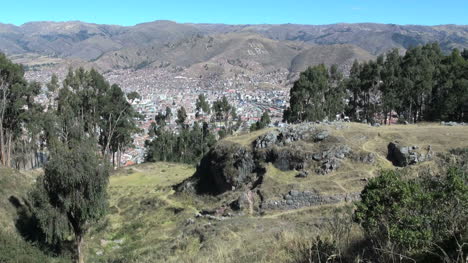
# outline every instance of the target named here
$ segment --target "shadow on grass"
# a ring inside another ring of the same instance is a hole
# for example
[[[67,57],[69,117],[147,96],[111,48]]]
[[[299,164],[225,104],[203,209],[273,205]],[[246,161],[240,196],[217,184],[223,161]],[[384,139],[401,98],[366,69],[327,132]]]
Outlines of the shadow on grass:
[[[57,242],[53,243],[47,242],[47,237],[43,230],[41,229],[39,219],[33,214],[33,209],[29,201],[25,198],[21,199],[15,196],[10,196],[8,199],[11,204],[16,208],[17,216],[15,223],[15,226],[19,233],[25,241],[33,244],[46,254],[50,256],[62,256],[71,254],[71,242]]]

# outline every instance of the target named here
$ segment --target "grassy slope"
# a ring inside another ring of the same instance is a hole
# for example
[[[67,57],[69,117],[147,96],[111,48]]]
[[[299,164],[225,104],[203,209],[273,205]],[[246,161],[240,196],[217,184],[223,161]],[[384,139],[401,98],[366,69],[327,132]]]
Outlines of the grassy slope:
[[[0,229],[7,232],[12,233],[16,231],[14,220],[17,214],[17,211],[14,205],[10,200],[14,198],[20,200],[22,203],[22,198],[26,196],[28,191],[35,181],[35,178],[43,172],[41,170],[37,170],[25,172],[21,172],[11,169],[0,166]]]
[[[202,208],[212,206],[218,202],[214,198],[178,195],[174,195],[171,185],[175,184],[192,175],[196,169],[187,165],[164,163],[154,163],[123,169],[111,178],[111,184],[109,189],[111,210],[109,215],[87,236],[88,260],[92,262],[107,262],[118,260],[125,262],[240,262],[275,261],[279,256],[286,260],[288,256],[285,250],[279,245],[299,235],[302,230],[309,230],[316,220],[320,220],[323,214],[331,211],[332,207],[325,207],[318,210],[303,211],[301,215],[294,215],[295,220],[291,222],[291,216],[286,214],[263,218],[243,216],[221,221],[211,221],[207,219],[195,219],[195,214]],[[194,223],[188,223],[192,218]]]
[[[40,263],[47,262],[67,262],[63,260],[45,255],[42,251],[33,245],[25,241],[18,233],[15,226],[17,215],[17,211],[14,204],[11,202],[14,198],[22,202],[22,199],[27,193],[40,171],[34,171],[26,173],[22,173],[8,168],[0,167],[0,263],[6,263],[10,262],[19,263],[32,263],[36,262]]]
[[[282,262],[292,259],[287,248],[294,239],[314,236],[324,229],[323,225],[334,212],[345,204],[331,205],[298,209],[299,210],[269,212],[261,216],[239,216],[220,221],[213,221],[194,217],[197,211],[220,204],[220,199],[227,198],[228,194],[220,198],[193,196],[174,195],[171,186],[192,175],[195,168],[178,164],[156,163],[122,169],[112,178],[109,192],[111,197],[111,212],[105,221],[92,232],[88,239],[88,258],[94,261],[106,261],[119,259],[128,262]],[[350,123],[343,129],[336,129],[331,126],[322,127],[330,130],[333,135],[345,138],[345,142],[355,151],[369,151],[377,154],[377,163],[371,166],[348,161],[337,171],[325,176],[311,176],[299,179],[294,177],[295,171],[283,172],[269,165],[262,189],[271,192],[271,196],[293,189],[314,189],[325,194],[352,192],[358,192],[363,188],[365,183],[362,179],[376,175],[380,168],[394,168],[386,158],[387,144],[396,139],[404,145],[416,145],[424,147],[430,144],[436,152],[446,151],[452,148],[468,146],[468,127],[447,127],[434,124],[408,125],[399,125],[383,127],[370,127],[366,125]],[[258,136],[268,131],[262,130],[255,133],[224,139],[228,141],[248,145]],[[432,161],[412,167],[416,171],[425,167],[431,167],[435,165]]]
[[[180,164],[160,163],[151,163],[120,169],[111,177],[109,190],[110,200],[110,211],[106,218],[94,226],[86,239],[86,254],[87,262],[287,262],[292,256],[288,248],[294,245],[294,240],[312,237],[326,229],[324,225],[340,207],[346,204],[320,206],[284,211],[271,211],[259,216],[239,216],[220,221],[215,221],[204,218],[195,218],[196,213],[202,209],[215,207],[227,199],[228,195],[217,198],[205,196],[175,195],[171,186],[180,182],[194,173],[195,167]],[[336,129],[332,126],[324,126],[335,136],[344,138],[346,143],[355,151],[369,151],[377,154],[377,164],[368,165],[347,161],[338,171],[325,176],[312,175],[307,178],[294,178],[295,172],[283,172],[269,165],[262,189],[273,196],[291,189],[314,189],[326,194],[361,191],[365,182],[360,179],[376,175],[377,171],[382,168],[393,168],[385,158],[388,142],[398,140],[404,145],[416,145],[424,147],[430,144],[436,153],[459,147],[468,147],[468,127],[449,127],[432,124],[380,127],[370,127],[366,125],[350,123],[343,129]],[[14,239],[7,239],[9,246],[19,249],[9,249],[11,255],[17,256],[13,262],[46,262],[51,260],[29,244],[16,237],[14,225],[15,209],[7,199],[12,195],[21,196],[26,193],[34,179],[34,174],[25,175],[8,169],[0,169],[0,225]],[[228,138],[226,140],[247,145],[258,136],[267,131],[263,130],[250,134]],[[415,170],[435,167],[435,161],[430,161],[410,168]],[[19,259],[21,255],[26,255],[26,260]]]
[[[384,169],[394,169],[393,165],[386,158],[388,142],[397,141],[402,145],[409,146],[418,146],[423,150],[430,144],[434,152],[445,152],[451,149],[459,147],[468,147],[468,127],[449,127],[436,124],[404,125],[394,125],[383,127],[371,127],[367,125],[354,123],[349,123],[342,129],[336,129],[331,126],[322,127],[329,130],[333,136],[344,138],[343,143],[347,144],[354,152],[371,152],[375,153],[377,157],[375,163],[371,165],[346,160],[343,165],[338,170],[324,176],[310,176],[306,178],[297,179],[294,176],[297,172],[292,171],[284,172],[278,170],[272,165],[267,165],[267,172],[263,187],[267,193],[278,193],[285,193],[284,189],[315,190],[324,194],[353,193],[360,192],[365,185],[365,179],[377,175],[379,170]],[[409,168],[416,172],[421,169],[436,169],[436,161],[432,160]]]

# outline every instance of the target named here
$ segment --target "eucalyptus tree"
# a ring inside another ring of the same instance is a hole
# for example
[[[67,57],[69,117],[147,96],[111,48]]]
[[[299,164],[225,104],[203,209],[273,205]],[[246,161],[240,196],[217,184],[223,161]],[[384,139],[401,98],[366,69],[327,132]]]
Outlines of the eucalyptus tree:
[[[116,84],[110,85],[100,73],[93,69],[87,71],[81,68],[74,71],[70,69],[66,77],[63,82],[63,86],[58,92],[56,113],[58,124],[58,136],[62,142],[67,142],[71,130],[78,122],[83,125],[82,135],[96,138],[102,154],[111,157],[120,152],[133,143],[132,135],[140,131],[137,127],[137,122],[141,117],[132,106],[132,102],[139,97],[138,93],[134,92],[127,94]]]
[[[4,55],[0,53],[0,160],[2,165],[10,167],[12,163],[12,151],[15,147],[15,143],[17,139],[21,138],[25,131],[23,127],[28,118],[30,109],[36,107],[35,97],[40,93],[40,84],[36,82],[28,84],[24,77],[24,71],[21,65],[13,63]]]
[[[46,242],[52,245],[60,244],[72,237],[76,263],[84,263],[83,251],[84,245],[84,236],[92,225],[104,216],[108,208],[107,189],[109,174],[109,165],[95,152],[96,142],[88,138],[74,138],[71,144],[55,144],[51,152],[51,157],[44,170],[44,175],[39,177],[29,198],[32,202],[32,212],[38,223],[39,229],[44,233]]]
[[[285,121],[292,123],[306,121],[320,121],[326,118],[334,118],[336,114],[344,110],[344,102],[345,90],[341,75],[338,71],[336,66],[333,66],[330,72],[322,63],[321,65],[310,67],[300,74],[299,80],[295,82],[290,92],[290,107],[285,112],[283,117]]]
[[[205,114],[209,114],[211,113],[211,109],[209,104],[206,100],[206,98],[204,94],[199,94],[199,95],[196,101],[196,107],[197,115],[199,115],[201,113]]]

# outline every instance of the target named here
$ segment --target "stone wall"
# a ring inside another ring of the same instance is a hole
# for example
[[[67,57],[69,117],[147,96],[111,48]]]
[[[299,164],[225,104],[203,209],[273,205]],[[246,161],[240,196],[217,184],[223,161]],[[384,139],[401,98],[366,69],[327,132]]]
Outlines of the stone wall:
[[[314,191],[304,191],[292,190],[288,193],[283,195],[283,198],[275,200],[274,199],[266,200],[261,205],[262,209],[271,210],[285,210],[296,209],[304,207],[316,206],[321,205],[355,201],[360,199],[360,193],[334,194],[336,195],[322,195]]]

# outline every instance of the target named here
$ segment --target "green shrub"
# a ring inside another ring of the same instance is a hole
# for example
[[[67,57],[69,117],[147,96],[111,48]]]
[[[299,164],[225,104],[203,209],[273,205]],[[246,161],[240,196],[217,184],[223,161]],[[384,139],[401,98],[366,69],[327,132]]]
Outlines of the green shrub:
[[[406,178],[396,171],[382,171],[381,175],[371,180],[361,194],[361,201],[356,203],[355,220],[361,224],[368,238],[372,241],[375,249],[381,252],[402,255],[409,255],[417,259],[423,258],[427,259],[436,256],[449,262],[447,258],[456,262],[456,258],[465,253],[461,245],[466,238],[468,227],[468,175],[460,169],[450,168],[445,176],[430,177],[424,176],[417,178]]]

